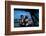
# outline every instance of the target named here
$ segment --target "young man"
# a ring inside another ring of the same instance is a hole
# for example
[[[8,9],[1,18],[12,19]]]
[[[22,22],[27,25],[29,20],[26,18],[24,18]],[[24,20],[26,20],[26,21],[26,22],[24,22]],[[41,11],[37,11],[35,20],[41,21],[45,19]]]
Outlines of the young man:
[[[19,20],[20,27],[25,27],[25,19],[23,15],[19,16],[21,17],[20,22]]]

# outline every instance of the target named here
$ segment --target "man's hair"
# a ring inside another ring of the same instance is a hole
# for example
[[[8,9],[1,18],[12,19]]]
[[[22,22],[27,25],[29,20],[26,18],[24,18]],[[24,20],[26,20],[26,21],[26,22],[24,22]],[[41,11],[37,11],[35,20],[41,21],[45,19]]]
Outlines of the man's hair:
[[[25,16],[22,15],[19,17],[23,18]]]
[[[25,19],[28,19],[28,16],[25,16]]]

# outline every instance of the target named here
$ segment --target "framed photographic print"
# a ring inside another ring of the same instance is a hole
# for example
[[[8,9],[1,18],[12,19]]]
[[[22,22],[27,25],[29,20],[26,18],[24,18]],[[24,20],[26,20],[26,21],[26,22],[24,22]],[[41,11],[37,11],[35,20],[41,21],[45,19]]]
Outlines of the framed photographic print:
[[[7,35],[11,35],[24,34],[29,34],[40,33],[44,33],[45,31],[45,10],[44,3],[40,3],[32,2],[25,2],[13,1],[5,1],[5,34]]]

